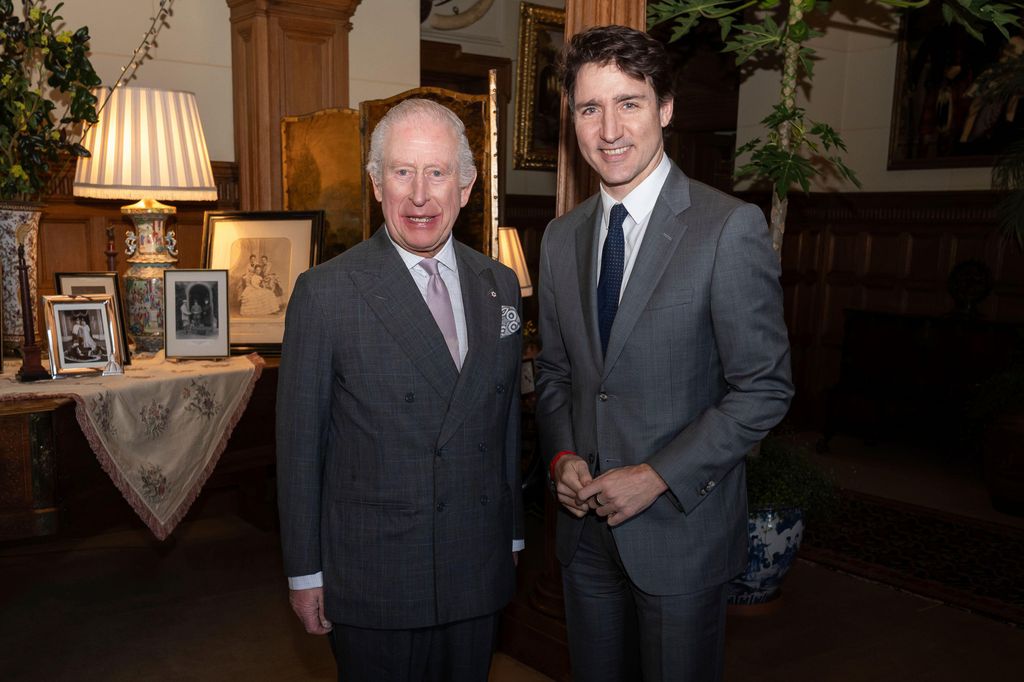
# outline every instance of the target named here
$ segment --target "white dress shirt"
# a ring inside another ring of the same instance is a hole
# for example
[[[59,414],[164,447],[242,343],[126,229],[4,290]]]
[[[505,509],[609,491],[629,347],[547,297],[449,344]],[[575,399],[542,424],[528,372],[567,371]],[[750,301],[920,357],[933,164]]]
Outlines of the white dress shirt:
[[[608,234],[610,210],[615,204],[622,203],[628,212],[623,224],[625,253],[624,268],[619,297],[620,301],[634,266],[638,252],[648,225],[650,216],[671,168],[670,159],[663,153],[660,164],[635,188],[620,202],[609,195],[602,182],[600,189],[602,208],[602,219],[599,235],[597,273],[600,271],[604,243]]]

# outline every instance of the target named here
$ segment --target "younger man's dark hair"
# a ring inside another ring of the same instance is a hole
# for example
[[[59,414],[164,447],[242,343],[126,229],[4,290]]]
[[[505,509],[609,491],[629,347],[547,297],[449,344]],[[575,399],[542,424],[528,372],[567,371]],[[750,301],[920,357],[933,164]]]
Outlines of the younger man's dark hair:
[[[579,70],[586,64],[606,65],[613,64],[622,72],[634,78],[650,82],[660,103],[673,99],[673,76],[668,55],[663,44],[641,31],[620,25],[593,27],[573,36],[560,55],[559,68],[563,88],[569,99],[570,107],[574,106],[574,87]]]

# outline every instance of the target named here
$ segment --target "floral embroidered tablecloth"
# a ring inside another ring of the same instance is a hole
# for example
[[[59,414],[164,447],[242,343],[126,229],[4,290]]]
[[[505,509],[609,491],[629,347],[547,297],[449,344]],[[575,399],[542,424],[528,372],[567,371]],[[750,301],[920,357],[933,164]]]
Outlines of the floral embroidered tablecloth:
[[[164,540],[182,519],[214,469],[234,427],[244,411],[265,362],[257,354],[220,360],[166,361],[161,354],[152,359],[135,359],[122,376],[81,375],[23,384],[14,380],[14,368],[0,375],[0,401],[34,398],[66,397],[75,400],[77,420],[100,463],[118,489],[158,539]]]

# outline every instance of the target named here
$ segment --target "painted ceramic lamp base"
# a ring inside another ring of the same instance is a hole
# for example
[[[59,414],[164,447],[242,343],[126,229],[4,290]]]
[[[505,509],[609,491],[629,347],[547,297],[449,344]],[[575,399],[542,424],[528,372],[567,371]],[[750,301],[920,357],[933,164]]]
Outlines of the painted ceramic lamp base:
[[[129,331],[135,342],[134,355],[139,356],[156,353],[164,349],[164,289],[163,274],[172,264],[135,264],[126,272],[125,283]]]

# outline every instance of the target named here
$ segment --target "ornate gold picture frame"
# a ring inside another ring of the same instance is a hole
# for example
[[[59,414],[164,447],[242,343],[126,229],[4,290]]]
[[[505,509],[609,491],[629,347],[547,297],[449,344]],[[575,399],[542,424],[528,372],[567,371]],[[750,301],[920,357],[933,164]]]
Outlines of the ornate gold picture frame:
[[[564,42],[565,11],[523,2],[520,6],[519,46],[516,85],[516,108],[514,150],[514,168],[520,170],[540,170],[555,171],[557,164],[561,99],[560,86],[557,71],[557,58]]]

